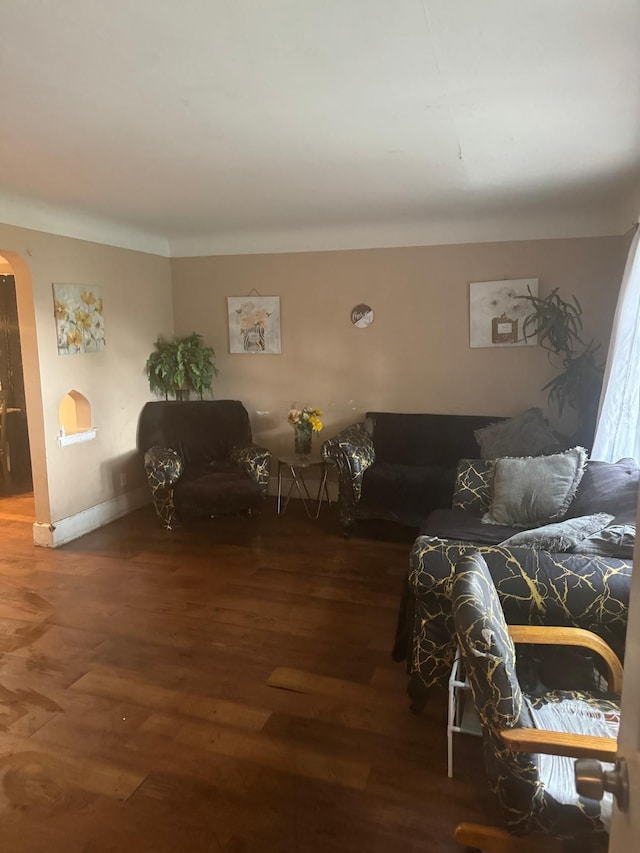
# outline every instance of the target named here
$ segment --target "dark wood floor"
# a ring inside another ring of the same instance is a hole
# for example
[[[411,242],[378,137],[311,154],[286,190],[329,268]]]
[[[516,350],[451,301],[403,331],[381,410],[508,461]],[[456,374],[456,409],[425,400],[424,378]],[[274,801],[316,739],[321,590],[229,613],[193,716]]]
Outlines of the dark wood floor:
[[[9,853],[214,851],[218,853],[397,853],[443,853],[460,849],[450,838],[457,821],[496,818],[482,771],[479,740],[459,735],[454,781],[446,776],[445,701],[434,701],[419,719],[408,712],[403,668],[390,660],[397,604],[411,540],[341,539],[335,517],[327,511],[318,522],[306,519],[297,501],[279,518],[271,501],[259,520],[215,520],[168,533],[161,530],[148,508],[53,552],[31,546],[32,505],[29,496],[0,500],[0,849]]]

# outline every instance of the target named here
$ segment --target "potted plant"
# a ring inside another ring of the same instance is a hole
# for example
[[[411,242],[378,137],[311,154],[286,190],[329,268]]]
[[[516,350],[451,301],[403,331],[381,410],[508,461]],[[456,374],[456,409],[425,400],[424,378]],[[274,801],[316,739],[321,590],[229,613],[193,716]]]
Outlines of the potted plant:
[[[539,343],[548,353],[549,359],[559,367],[560,373],[542,388],[548,391],[549,402],[556,405],[561,417],[567,405],[576,411],[577,429],[571,440],[590,446],[594,434],[604,370],[604,365],[596,358],[600,345],[591,340],[587,344],[582,338],[582,308],[575,295],[570,303],[562,299],[556,288],[544,297],[534,296],[530,290],[528,295],[520,297],[530,303],[532,311],[523,320],[523,333],[526,338],[537,333]]]
[[[201,400],[205,391],[211,391],[213,378],[218,372],[215,363],[215,353],[213,348],[205,346],[201,335],[194,332],[186,337],[175,336],[169,339],[159,336],[154,345],[155,348],[147,360],[145,370],[152,391],[158,394],[164,394],[166,400],[170,395],[175,396],[177,400],[187,399],[191,390],[197,393]]]

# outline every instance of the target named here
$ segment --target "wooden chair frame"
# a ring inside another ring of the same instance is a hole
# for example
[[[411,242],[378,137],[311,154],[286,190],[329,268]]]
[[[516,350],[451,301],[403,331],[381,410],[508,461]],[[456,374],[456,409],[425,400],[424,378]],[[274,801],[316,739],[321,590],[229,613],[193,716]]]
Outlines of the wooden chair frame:
[[[518,728],[501,731],[500,735],[506,746],[514,752],[551,754],[579,758],[587,757],[610,762],[615,761],[617,750],[617,739],[537,729]],[[577,628],[550,626],[509,626],[509,631],[514,643],[569,645],[589,649],[598,653],[606,663],[608,674],[608,688],[611,693],[622,693],[623,670],[620,661],[606,642],[592,632]],[[538,853],[541,849],[548,853],[560,853],[564,849],[562,842],[547,836],[536,835],[517,837],[500,828],[471,823],[460,823],[453,834],[458,843],[481,850],[485,853]]]

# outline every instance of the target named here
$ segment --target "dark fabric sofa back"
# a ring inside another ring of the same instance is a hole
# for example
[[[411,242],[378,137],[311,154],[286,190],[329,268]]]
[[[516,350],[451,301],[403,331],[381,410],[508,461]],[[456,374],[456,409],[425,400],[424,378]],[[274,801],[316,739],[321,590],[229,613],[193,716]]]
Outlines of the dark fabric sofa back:
[[[588,461],[575,497],[566,514],[567,519],[599,512],[614,514],[614,524],[635,525],[640,485],[640,467],[633,458],[624,458],[615,463],[592,460]]]
[[[368,412],[366,416],[373,424],[373,440],[377,461],[396,465],[419,466],[436,465],[443,468],[455,467],[461,458],[478,456],[480,451],[473,431],[505,419],[487,416],[410,413]]]
[[[152,446],[170,447],[177,451],[187,467],[207,465],[212,462],[228,460],[230,451],[234,445],[245,444],[251,441],[251,429],[247,411],[241,402],[233,400],[203,400],[199,401],[169,401],[149,402],[143,407],[138,426],[138,449],[143,454]]]

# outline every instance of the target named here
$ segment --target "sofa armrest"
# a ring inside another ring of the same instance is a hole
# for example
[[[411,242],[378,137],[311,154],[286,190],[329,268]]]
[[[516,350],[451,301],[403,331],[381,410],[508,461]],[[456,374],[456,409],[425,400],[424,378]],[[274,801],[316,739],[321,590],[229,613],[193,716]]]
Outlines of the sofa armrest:
[[[147,450],[144,456],[144,462],[145,472],[151,488],[171,486],[179,479],[183,471],[183,460],[174,449],[155,446]]]
[[[234,446],[230,454],[231,461],[249,476],[256,481],[264,497],[267,493],[270,473],[271,451],[254,443]]]
[[[506,548],[499,545],[478,545],[420,536],[416,539],[411,553],[404,610],[398,626],[404,630],[409,672],[421,688],[446,685],[455,652],[454,627],[450,596],[456,562],[463,554],[477,551],[483,555],[495,584],[507,621],[515,625],[552,625],[582,628],[597,634],[610,646],[620,660],[624,654],[632,565],[631,561],[614,558],[592,557],[567,552],[557,553],[520,547]]]
[[[173,487],[183,473],[183,460],[174,449],[155,446],[148,449],[144,456],[144,466],[156,513],[165,529],[171,530],[175,523],[176,516]]]
[[[321,447],[321,454],[324,461],[336,465],[338,472],[338,513],[340,522],[347,533],[353,525],[356,517],[356,508],[361,496],[363,474],[375,462],[375,451],[373,441],[362,422],[349,427],[324,442]]]

